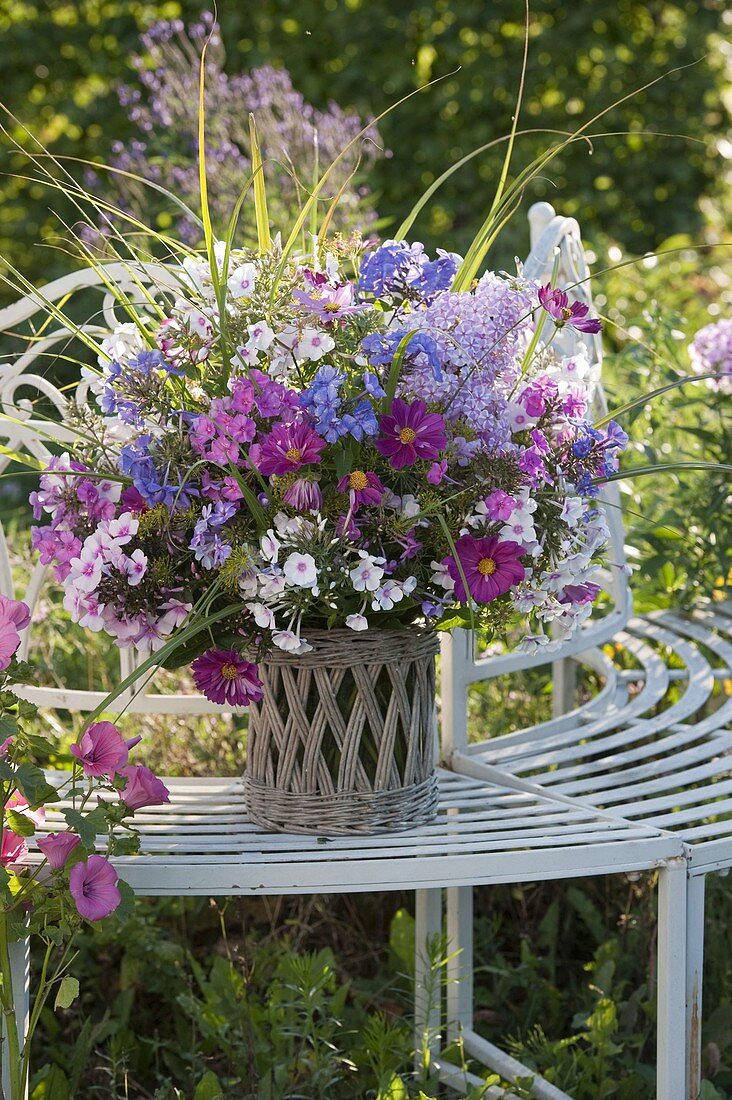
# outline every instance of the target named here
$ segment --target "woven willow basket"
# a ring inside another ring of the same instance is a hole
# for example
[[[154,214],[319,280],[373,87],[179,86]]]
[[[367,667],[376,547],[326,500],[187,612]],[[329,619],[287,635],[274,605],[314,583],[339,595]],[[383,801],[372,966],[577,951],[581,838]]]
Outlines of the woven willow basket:
[[[277,651],[259,665],[265,694],[260,704],[251,704],[245,790],[250,819],[270,829],[321,835],[344,835],[406,830],[435,817],[438,787],[434,773],[436,738],[435,709],[435,656],[439,645],[435,634],[413,630],[374,630],[359,634],[349,630],[307,631],[307,639],[314,649],[300,657]]]

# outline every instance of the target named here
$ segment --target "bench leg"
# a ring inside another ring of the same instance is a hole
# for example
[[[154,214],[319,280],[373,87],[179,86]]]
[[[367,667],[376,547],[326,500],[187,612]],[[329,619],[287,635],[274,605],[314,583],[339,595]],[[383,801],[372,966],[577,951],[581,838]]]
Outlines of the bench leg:
[[[447,948],[448,960],[447,967],[446,1018],[449,1040],[458,1039],[462,1031],[473,1028],[473,887],[467,886],[447,888]]]
[[[415,891],[415,983],[414,987],[415,1005],[415,1062],[418,1075],[422,1074],[439,1052],[441,1019],[441,972],[433,969],[430,964],[430,942],[442,934],[442,889],[436,888]]]
[[[703,980],[704,932],[705,888],[705,875],[689,877],[687,901],[687,967],[686,990],[687,1066],[688,1095],[689,1100],[697,1100],[701,1089],[702,988]]]
[[[577,663],[568,657],[552,663],[552,680],[553,684],[552,699],[552,711],[553,717],[560,717],[569,712],[575,705],[575,696],[577,684]]]
[[[30,946],[28,938],[9,945],[9,950],[11,969],[11,976],[19,1037],[22,1045],[28,1028],[30,1008],[29,997],[30,969]],[[10,1069],[7,1057],[7,1044],[3,1038],[2,1049],[2,1083],[3,1095],[9,1100],[11,1096],[10,1087]]]
[[[687,861],[681,858],[669,859],[659,872],[658,919],[657,1057],[657,1100],[687,1100],[686,1075],[686,1014],[685,1009],[686,965],[687,881]]]

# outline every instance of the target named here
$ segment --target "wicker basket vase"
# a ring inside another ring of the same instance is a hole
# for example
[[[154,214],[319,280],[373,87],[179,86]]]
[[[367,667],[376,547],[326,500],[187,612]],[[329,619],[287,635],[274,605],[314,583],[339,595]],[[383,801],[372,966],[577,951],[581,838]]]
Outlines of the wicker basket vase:
[[[435,817],[438,789],[434,772],[436,741],[435,698],[435,655],[439,647],[436,634],[415,630],[373,630],[362,633],[344,630],[306,632],[312,651],[300,656],[275,651],[259,666],[265,697],[250,708],[248,756],[245,783],[248,813],[252,820],[270,829],[321,835],[365,834],[409,829]]]

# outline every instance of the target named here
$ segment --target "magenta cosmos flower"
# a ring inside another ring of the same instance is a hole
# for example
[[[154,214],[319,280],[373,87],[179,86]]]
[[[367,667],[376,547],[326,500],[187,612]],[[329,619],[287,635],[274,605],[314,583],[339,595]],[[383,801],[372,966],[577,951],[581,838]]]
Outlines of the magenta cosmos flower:
[[[250,452],[250,457],[261,474],[265,476],[283,476],[302,467],[319,461],[325,442],[313,429],[301,421],[295,421],[290,423],[278,422],[255,451],[253,447]]]
[[[429,460],[436,459],[447,443],[444,420],[439,414],[427,412],[427,407],[425,401],[417,400],[410,405],[397,397],[392,404],[391,413],[381,418],[380,423],[381,437],[374,442],[377,450],[383,455],[389,458],[393,468],[398,469],[413,464],[420,459]]]
[[[86,919],[92,921],[101,920],[114,912],[121,902],[121,895],[117,885],[118,875],[107,859],[99,855],[90,855],[87,860],[75,864],[70,873],[69,880],[70,890],[79,914]]]
[[[341,478],[338,483],[338,490],[343,493],[348,492],[355,507],[363,505],[376,505],[380,504],[385,492],[385,488],[378,476],[374,472],[355,470]]]
[[[526,571],[518,559],[526,552],[517,542],[500,540],[496,537],[478,538],[471,535],[462,535],[455,543],[458,558],[467,582],[470,595],[477,603],[486,604],[503,594],[523,579]],[[455,594],[459,602],[467,603],[467,596],[460,571],[453,555],[443,559],[450,575],[455,582]]]
[[[140,741],[139,737],[125,741],[116,726],[109,722],[104,721],[90,725],[78,743],[72,745],[70,751],[82,764],[85,775],[98,777],[105,776],[111,779],[127,762],[129,750]]]
[[[236,650],[211,649],[196,659],[191,666],[196,686],[208,699],[220,705],[226,705],[234,707],[246,706],[263,698],[263,687],[259,679],[257,665],[243,659]]]
[[[70,854],[81,842],[79,836],[69,832],[50,834],[37,840],[37,846],[45,857],[52,870],[59,870],[63,868],[67,861]]]
[[[170,801],[170,792],[163,782],[148,768],[144,766],[126,766],[119,769],[118,774],[127,780],[124,790],[120,792],[120,798],[130,810],[134,811],[146,806],[161,805]]]
[[[601,329],[601,322],[597,319],[588,318],[589,308],[586,304],[575,301],[570,305],[567,293],[558,289],[552,289],[550,283],[539,290],[538,296],[540,304],[553,319],[557,328],[569,325],[580,331],[591,333],[598,333]]]

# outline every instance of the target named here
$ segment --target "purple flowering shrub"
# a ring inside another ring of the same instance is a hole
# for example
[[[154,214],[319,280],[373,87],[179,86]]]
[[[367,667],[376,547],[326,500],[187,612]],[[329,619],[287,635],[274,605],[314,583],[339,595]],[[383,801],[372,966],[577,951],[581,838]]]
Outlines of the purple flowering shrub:
[[[21,633],[31,621],[27,604],[0,595],[0,726],[4,739],[0,745],[0,794],[2,801],[0,848],[0,993],[5,1023],[4,1048],[7,1052],[10,1089],[7,1100],[21,1100],[26,1094],[30,1045],[37,1017],[53,990],[58,1004],[68,1007],[78,993],[78,983],[68,972],[70,944],[84,921],[98,922],[120,909],[124,892],[109,856],[132,853],[140,847],[132,821],[135,810],[169,801],[168,788],[146,767],[129,764],[129,753],[141,738],[125,740],[115,725],[106,721],[89,724],[71,750],[76,766],[54,785],[34,762],[37,755],[55,750],[31,725],[37,708],[15,695],[14,686],[34,682],[33,669],[16,658]],[[14,991],[7,944],[34,935],[45,943],[46,953],[25,1045],[14,1014]],[[103,852],[98,852],[99,836],[107,836]]]
[[[173,288],[154,287],[162,313],[155,319],[151,310],[117,327],[99,346],[99,368],[85,373],[96,403],[78,411],[84,427],[73,450],[52,460],[31,499],[37,521],[32,542],[65,589],[64,606],[81,626],[113,636],[119,646],[153,654],[184,629],[187,643],[175,660],[191,662],[195,681],[208,698],[232,708],[262,697],[256,662],[274,647],[297,655],[309,650],[308,630],[336,626],[356,631],[421,623],[426,626],[479,625],[495,633],[519,627],[521,649],[555,648],[585,621],[599,592],[597,569],[607,542],[607,524],[594,502],[600,482],[614,472],[627,437],[614,422],[597,429],[587,416],[594,381],[586,355],[563,356],[541,332],[568,327],[595,333],[600,325],[558,288],[540,287],[523,277],[487,273],[465,292],[450,289],[462,259],[446,251],[431,259],[420,244],[388,241],[372,251],[337,237],[322,239],[314,254],[283,257],[276,242],[269,251],[215,249],[216,274],[205,259],[186,257],[172,276]]]
[[[713,378],[708,380],[709,387],[726,393],[732,392],[732,317],[706,325],[696,333],[689,347],[689,355],[692,368],[697,374],[714,373],[730,377]]]
[[[203,13],[198,22],[185,27],[180,19],[156,22],[141,38],[142,52],[131,59],[141,85],[120,88],[121,103],[139,133],[129,141],[112,145],[111,167],[152,182],[182,200],[196,215],[200,214],[198,160],[199,70],[203,45],[208,41],[206,56],[206,153],[209,170],[209,204],[214,225],[223,230],[252,169],[248,117],[253,112],[266,164],[271,218],[277,225],[290,226],[316,179],[363,128],[362,120],[331,102],[324,111],[311,106],[293,87],[288,71],[267,66],[231,76],[224,71],[225,56],[219,27],[210,13]],[[372,126],[335,167],[321,201],[325,210],[329,200],[343,188],[334,219],[333,228],[347,234],[353,229],[369,230],[375,219],[363,173],[381,151],[377,129]],[[202,240],[200,225],[147,186],[122,174],[91,172],[87,181],[90,187],[145,224],[151,224],[151,211],[163,212],[165,226],[173,215],[181,240],[194,246]],[[241,222],[246,238],[254,239],[253,224],[246,225],[247,206]],[[102,219],[98,231],[110,233]]]

